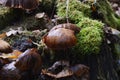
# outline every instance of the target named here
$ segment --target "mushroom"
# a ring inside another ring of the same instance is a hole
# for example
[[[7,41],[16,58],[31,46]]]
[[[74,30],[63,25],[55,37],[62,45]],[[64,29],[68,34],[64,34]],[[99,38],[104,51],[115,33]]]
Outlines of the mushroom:
[[[37,52],[37,49],[33,48],[31,49],[26,50],[23,54],[20,55],[16,61],[15,66],[15,67],[21,71],[21,72],[26,71],[31,71],[31,69],[34,74],[38,72],[40,69],[42,63],[40,54]]]
[[[56,58],[58,60],[64,60],[62,59],[67,60],[68,60],[70,56],[69,55],[70,48],[72,48],[77,42],[76,35],[75,37],[75,32],[78,32],[78,28],[74,26],[73,28],[73,26],[71,27],[69,26],[65,27],[66,24],[61,25],[63,24],[59,25],[57,26],[59,27],[56,26],[51,29],[47,34],[43,36],[42,40],[43,44],[44,42],[48,48],[52,50],[55,54],[52,54],[52,56],[55,56],[54,59]],[[66,23],[70,25],[72,24],[68,23]]]
[[[37,76],[38,76],[40,72],[39,72],[41,68],[41,56],[38,54],[37,49],[33,48],[31,49],[29,49],[25,51],[25,52],[21,54],[17,60],[3,66],[1,70],[0,71],[0,80],[32,80]]]
[[[0,39],[0,52],[3,53],[11,53],[13,51],[10,45],[10,44],[5,41]]]
[[[27,10],[35,9],[39,4],[39,0],[0,0],[0,4],[4,5],[8,7],[15,8],[21,8]]]
[[[77,40],[74,34],[74,31],[68,29],[62,28],[58,28],[60,29],[51,30],[48,34],[44,36],[42,40],[47,46],[48,47],[54,50],[57,49],[66,49],[71,47],[75,45]]]
[[[0,71],[2,67],[7,64],[11,62],[9,59],[5,59],[1,57],[0,58]]]
[[[60,24],[53,27],[50,31],[60,28],[63,28],[72,30],[76,33],[79,33],[80,30],[81,29],[74,24],[70,23],[63,23],[65,24]]]

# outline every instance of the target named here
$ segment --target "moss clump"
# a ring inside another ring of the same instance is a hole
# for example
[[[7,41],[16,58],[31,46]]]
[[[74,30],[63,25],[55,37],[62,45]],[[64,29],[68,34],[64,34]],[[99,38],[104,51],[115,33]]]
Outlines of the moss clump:
[[[86,27],[84,28],[83,28],[77,36],[78,42],[76,46],[75,46],[78,52],[79,52],[84,55],[85,55],[88,54],[86,55],[91,54],[98,54],[100,50],[100,46],[102,42],[102,38],[103,36],[100,31],[101,30],[96,27]]]
[[[75,23],[79,22],[82,18],[83,16],[87,16],[85,17],[90,16],[91,10],[90,11],[90,6],[82,3],[83,2],[81,2],[77,0],[70,0],[69,5],[68,14],[69,20],[73,21],[73,23]],[[59,17],[66,18],[66,0],[57,0],[57,14]]]
[[[78,52],[78,53],[85,54],[98,54],[100,50],[100,45],[102,44],[103,36],[104,38],[103,29],[104,24],[103,23],[96,20],[94,20],[87,18],[82,18],[80,22],[77,24],[81,29],[80,33],[77,35],[78,42],[79,43],[75,46]]]
[[[100,29],[102,29],[104,25],[102,22],[95,20],[89,19],[91,18],[84,18],[86,17],[82,18],[80,22],[77,23],[77,26],[81,27],[79,28],[92,27],[96,27]]]

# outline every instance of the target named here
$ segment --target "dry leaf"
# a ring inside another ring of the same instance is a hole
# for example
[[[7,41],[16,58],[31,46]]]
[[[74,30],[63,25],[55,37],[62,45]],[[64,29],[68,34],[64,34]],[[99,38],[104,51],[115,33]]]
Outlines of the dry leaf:
[[[53,78],[57,78],[55,79],[60,78],[62,78],[69,77],[74,75],[83,79],[88,80],[89,80],[89,67],[86,66],[82,64],[78,64],[74,66],[69,67],[67,64],[69,64],[68,61],[66,65],[66,62],[67,61],[58,61],[56,62],[52,65],[53,66],[47,69],[43,69],[42,72],[42,74],[45,75],[52,77]],[[63,66],[63,68],[60,72],[56,73],[53,72],[58,68],[61,68],[58,66]]]
[[[1,40],[2,39],[7,37],[6,33],[5,32],[1,34],[0,35]]]
[[[18,50],[13,50],[13,52],[8,54],[4,54],[0,55],[0,57],[4,58],[13,59],[17,59],[20,54],[21,54],[23,53]]]
[[[67,69],[66,69],[64,70],[63,70],[57,74],[53,74],[49,72],[46,70],[42,70],[42,74],[55,78],[61,78],[68,77],[73,75],[73,72],[71,70]]]
[[[43,13],[37,13],[35,16],[35,18],[40,19],[44,17],[45,15],[44,11]]]

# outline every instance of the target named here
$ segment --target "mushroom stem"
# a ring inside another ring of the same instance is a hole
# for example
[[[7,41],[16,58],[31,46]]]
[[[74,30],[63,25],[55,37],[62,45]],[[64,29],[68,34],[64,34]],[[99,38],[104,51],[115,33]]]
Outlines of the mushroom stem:
[[[68,49],[59,50],[55,50],[53,52],[55,53],[54,57],[55,55],[55,61],[61,60],[65,60],[69,61],[71,56],[70,55],[70,48],[66,48]]]

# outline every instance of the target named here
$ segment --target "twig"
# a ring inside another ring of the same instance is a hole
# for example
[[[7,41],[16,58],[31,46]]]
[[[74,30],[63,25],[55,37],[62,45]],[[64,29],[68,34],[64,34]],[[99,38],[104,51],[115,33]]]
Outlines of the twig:
[[[69,0],[67,0],[66,3],[66,15],[67,23],[69,23],[68,17],[69,19],[68,15],[69,5]]]

